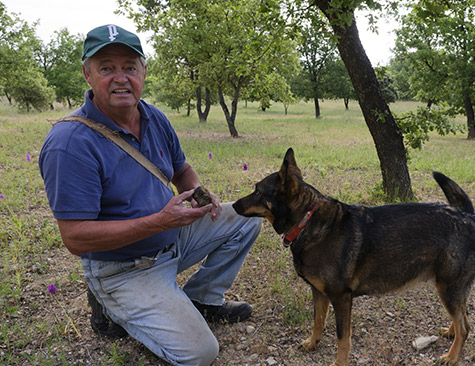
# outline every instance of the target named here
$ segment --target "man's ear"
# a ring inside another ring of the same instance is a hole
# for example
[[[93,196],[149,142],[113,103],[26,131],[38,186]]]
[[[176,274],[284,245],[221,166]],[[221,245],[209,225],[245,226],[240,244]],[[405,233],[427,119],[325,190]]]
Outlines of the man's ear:
[[[92,86],[89,80],[90,80],[90,74],[87,70],[87,69],[83,64],[82,67],[83,74],[87,82],[90,86]]]

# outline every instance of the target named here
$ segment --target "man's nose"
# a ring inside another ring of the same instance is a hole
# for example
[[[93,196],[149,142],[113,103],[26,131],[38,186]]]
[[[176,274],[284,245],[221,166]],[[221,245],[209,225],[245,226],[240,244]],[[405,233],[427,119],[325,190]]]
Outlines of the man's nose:
[[[118,70],[114,72],[114,81],[118,82],[119,83],[123,83],[127,81],[128,80],[127,77],[126,72],[123,70]]]

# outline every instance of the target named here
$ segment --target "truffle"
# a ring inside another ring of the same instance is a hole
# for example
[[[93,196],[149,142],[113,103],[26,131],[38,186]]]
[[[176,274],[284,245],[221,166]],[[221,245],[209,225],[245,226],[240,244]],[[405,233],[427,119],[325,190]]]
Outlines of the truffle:
[[[200,186],[195,189],[195,190],[192,197],[199,205],[201,207],[209,204],[212,203],[212,198],[211,200],[210,192],[205,188],[201,186]]]

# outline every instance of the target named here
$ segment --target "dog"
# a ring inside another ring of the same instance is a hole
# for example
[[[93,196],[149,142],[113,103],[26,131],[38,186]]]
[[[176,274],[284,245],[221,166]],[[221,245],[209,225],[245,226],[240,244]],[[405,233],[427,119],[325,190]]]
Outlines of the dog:
[[[337,355],[334,364],[340,366],[348,364],[351,345],[351,311],[353,298],[363,295],[382,294],[404,289],[419,282],[433,280],[440,298],[451,318],[452,322],[449,328],[443,328],[443,336],[455,338],[448,352],[442,356],[443,363],[454,365],[459,360],[462,349],[470,330],[467,314],[467,301],[475,275],[475,218],[473,205],[464,191],[453,181],[441,173],[434,172],[433,176],[446,195],[449,205],[440,203],[406,203],[377,206],[349,205],[321,193],[303,180],[292,149],[287,150],[281,169],[257,183],[253,193],[236,201],[233,206],[238,214],[249,217],[259,216],[267,219],[278,234],[283,234],[283,244],[290,247],[296,272],[311,286],[314,310],[314,326],[312,335],[302,343],[308,351],[315,350],[322,337],[330,303],[334,307],[337,335]]]

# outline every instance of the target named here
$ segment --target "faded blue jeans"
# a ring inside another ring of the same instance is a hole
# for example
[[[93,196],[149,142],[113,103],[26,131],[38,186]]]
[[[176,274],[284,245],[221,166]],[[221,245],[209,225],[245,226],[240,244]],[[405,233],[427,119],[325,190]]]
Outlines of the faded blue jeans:
[[[143,344],[159,357],[174,365],[209,365],[217,356],[219,349],[218,342],[202,316],[193,305],[191,300],[210,305],[221,305],[224,301],[224,292],[230,288],[234,281],[248,252],[259,234],[262,220],[257,218],[247,218],[237,215],[230,203],[222,204],[222,211],[218,220],[213,223],[208,215],[188,226],[181,228],[177,242],[157,254],[156,258],[142,258],[119,262],[82,259],[82,266],[88,285],[97,298],[103,305],[107,316],[126,330],[128,334]],[[176,275],[204,259],[199,269],[195,272],[182,289],[176,284]]]

